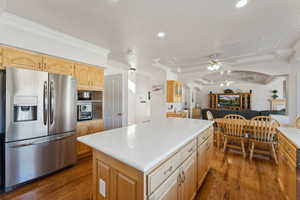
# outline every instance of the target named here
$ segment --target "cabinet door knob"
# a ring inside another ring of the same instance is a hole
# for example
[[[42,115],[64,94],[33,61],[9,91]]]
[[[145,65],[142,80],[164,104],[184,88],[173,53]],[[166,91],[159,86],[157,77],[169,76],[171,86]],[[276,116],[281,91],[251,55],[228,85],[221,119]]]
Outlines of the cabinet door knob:
[[[172,171],[173,167],[171,166],[164,172],[164,176],[165,175],[170,172]]]
[[[177,178],[178,185],[180,186],[182,183],[181,173],[180,173]]]
[[[182,176],[182,183],[186,182],[185,181],[185,175],[184,171],[181,172]]]

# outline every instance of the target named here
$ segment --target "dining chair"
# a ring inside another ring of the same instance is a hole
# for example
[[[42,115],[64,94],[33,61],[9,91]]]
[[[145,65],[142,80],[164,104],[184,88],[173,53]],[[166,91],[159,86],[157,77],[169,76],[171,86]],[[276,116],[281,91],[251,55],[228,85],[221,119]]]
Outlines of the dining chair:
[[[246,120],[245,117],[242,116],[237,114],[229,114],[227,115],[223,118],[228,119],[233,119],[242,120]]]
[[[229,116],[223,120],[222,121],[222,129],[224,130],[223,135],[224,139],[224,143],[223,152],[225,152],[228,146],[229,147],[241,150],[243,154],[244,158],[246,158],[245,141],[245,133],[246,121],[241,115],[240,117],[231,115],[232,116]]]
[[[257,116],[253,118],[252,117],[250,124],[252,130],[250,136],[249,140],[250,144],[250,160],[252,160],[254,152],[256,151],[256,152],[265,154],[266,152],[263,150],[255,149],[256,146],[261,145],[265,145],[270,147],[270,152],[268,152],[268,154],[273,155],[276,165],[278,162],[277,156],[276,152],[275,147],[277,144],[277,129],[280,125],[280,123],[276,120],[269,116]]]
[[[299,116],[296,120],[296,128],[300,128],[300,118]]]
[[[214,118],[211,112],[212,111],[207,111],[206,116],[207,114],[207,119],[213,121]]]

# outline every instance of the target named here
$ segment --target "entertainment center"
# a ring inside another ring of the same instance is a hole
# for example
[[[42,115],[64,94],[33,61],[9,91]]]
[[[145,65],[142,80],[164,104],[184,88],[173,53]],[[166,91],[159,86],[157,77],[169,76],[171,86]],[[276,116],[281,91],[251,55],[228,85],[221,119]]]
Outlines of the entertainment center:
[[[246,93],[214,93],[210,92],[208,96],[209,96],[209,108],[212,109],[221,109],[240,110],[250,110],[251,108],[251,96],[252,92],[250,89],[250,92]]]

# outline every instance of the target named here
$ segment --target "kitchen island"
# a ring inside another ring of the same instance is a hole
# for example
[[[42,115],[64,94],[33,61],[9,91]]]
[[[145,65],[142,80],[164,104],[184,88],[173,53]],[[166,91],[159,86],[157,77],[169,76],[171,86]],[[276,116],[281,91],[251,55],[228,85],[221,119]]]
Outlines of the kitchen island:
[[[170,118],[155,120],[150,122],[102,132],[77,138],[79,141],[93,148],[93,200],[109,200],[113,199],[126,200],[154,200],[158,199],[171,200],[175,200],[179,199],[190,200],[194,198],[206,175],[209,170],[212,153],[213,143],[213,122],[204,120]]]
[[[300,166],[299,168],[300,162],[300,129],[291,127],[279,127],[278,144],[278,181],[282,191],[286,195],[286,199],[293,200],[300,200]]]

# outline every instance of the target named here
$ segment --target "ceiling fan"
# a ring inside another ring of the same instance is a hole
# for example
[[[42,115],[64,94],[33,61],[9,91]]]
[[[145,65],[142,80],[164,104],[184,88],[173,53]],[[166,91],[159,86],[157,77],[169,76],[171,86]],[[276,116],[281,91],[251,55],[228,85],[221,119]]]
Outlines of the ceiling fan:
[[[211,71],[219,71],[223,66],[224,68],[224,63],[218,60],[217,58],[218,54],[214,54],[209,56],[210,60],[208,62],[209,66],[208,64],[207,68],[210,72]]]

